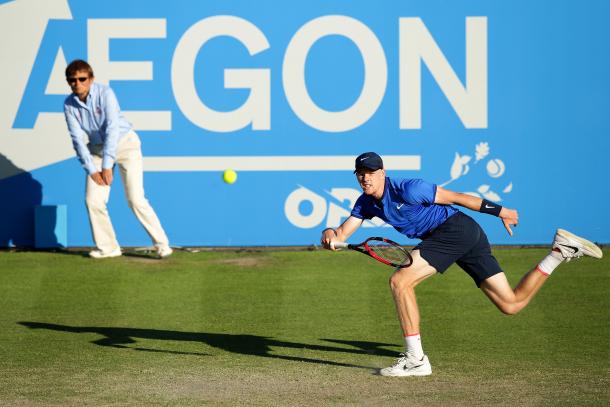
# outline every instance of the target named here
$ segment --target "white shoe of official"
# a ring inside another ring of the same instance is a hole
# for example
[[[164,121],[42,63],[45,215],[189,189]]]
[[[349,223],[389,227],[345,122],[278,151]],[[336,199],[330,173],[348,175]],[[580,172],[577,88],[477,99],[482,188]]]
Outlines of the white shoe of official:
[[[119,248],[118,248],[110,252],[104,252],[98,249],[95,249],[89,252],[89,256],[96,259],[107,258],[118,257],[122,255],[121,249]]]
[[[159,258],[166,258],[170,256],[173,252],[173,251],[170,246],[161,246],[157,248],[157,254]]]
[[[380,375],[385,376],[394,376],[398,377],[411,376],[426,376],[432,374],[432,369],[429,360],[425,354],[420,360],[408,353],[401,353],[399,358],[396,361],[394,365],[380,370]]]
[[[559,251],[566,261],[570,261],[573,258],[578,258],[584,256],[590,256],[596,258],[602,258],[603,254],[602,250],[597,245],[592,242],[571,233],[563,229],[557,229],[553,244],[553,249]]]

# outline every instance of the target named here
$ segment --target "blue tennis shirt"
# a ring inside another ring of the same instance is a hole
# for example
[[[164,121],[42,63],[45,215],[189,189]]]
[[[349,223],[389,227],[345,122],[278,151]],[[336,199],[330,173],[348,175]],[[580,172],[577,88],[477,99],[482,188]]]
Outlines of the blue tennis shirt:
[[[370,219],[374,217],[378,217],[393,227],[399,232],[410,238],[420,238],[428,232],[441,224],[459,210],[449,205],[440,205],[434,203],[437,185],[425,181],[421,179],[402,179],[396,180],[386,177],[383,196],[379,201],[371,196],[363,194],[358,198],[350,215],[360,219]]]

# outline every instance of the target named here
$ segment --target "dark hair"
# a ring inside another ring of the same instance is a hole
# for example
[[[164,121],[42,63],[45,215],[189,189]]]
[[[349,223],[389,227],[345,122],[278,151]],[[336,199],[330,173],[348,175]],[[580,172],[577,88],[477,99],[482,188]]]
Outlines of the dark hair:
[[[87,71],[90,79],[94,76],[92,67],[84,60],[77,59],[71,62],[67,67],[65,71],[66,78],[69,78],[75,75],[79,71]]]

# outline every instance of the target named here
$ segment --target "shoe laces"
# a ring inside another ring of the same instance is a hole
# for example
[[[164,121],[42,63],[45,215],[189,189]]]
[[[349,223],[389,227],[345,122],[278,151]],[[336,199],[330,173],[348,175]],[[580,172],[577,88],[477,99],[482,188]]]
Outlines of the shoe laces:
[[[565,260],[567,262],[572,261],[570,260],[580,258],[584,256],[584,252],[580,249],[579,249],[575,252],[573,252],[559,244],[556,247],[559,249],[562,256]]]
[[[410,356],[406,353],[400,353],[393,366],[391,367],[398,367],[406,363],[409,357]]]
[[[579,250],[579,251],[575,253],[570,255],[571,256],[566,258],[566,262],[568,262],[572,260],[572,259],[576,259],[580,258],[584,256],[584,254],[583,252]]]
[[[553,247],[554,249],[558,249],[562,256],[565,260],[567,262],[574,258],[579,258],[584,256],[584,251],[580,248],[575,245],[570,245],[571,242],[567,241],[563,238],[560,240],[556,237]],[[572,249],[576,249],[576,251],[570,250]],[[565,246],[570,246],[568,247]]]

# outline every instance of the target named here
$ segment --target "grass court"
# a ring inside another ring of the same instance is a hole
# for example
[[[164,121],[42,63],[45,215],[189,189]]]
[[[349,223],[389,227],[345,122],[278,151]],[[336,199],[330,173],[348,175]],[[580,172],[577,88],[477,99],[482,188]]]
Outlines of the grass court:
[[[432,376],[419,378],[385,378],[375,374],[377,369],[392,364],[403,343],[388,284],[391,269],[355,252],[275,250],[178,252],[162,262],[136,252],[114,259],[92,260],[79,253],[0,251],[0,405],[23,406],[126,406],[138,405],[299,406],[610,406],[610,253],[606,248],[604,260],[582,259],[561,265],[525,311],[515,316],[502,316],[459,267],[452,266],[447,272],[424,281],[417,290],[422,318],[422,340],[434,370]],[[547,253],[546,249],[497,248],[495,253],[513,285]]]

